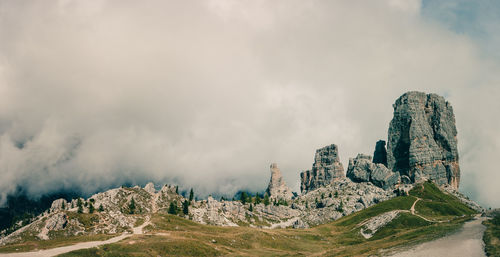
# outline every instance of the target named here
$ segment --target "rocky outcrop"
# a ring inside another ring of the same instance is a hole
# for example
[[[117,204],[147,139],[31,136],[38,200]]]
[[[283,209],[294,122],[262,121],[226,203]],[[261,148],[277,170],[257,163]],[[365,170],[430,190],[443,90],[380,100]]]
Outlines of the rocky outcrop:
[[[68,222],[66,214],[62,213],[58,213],[48,218],[46,223],[45,228],[50,231],[57,231],[61,230],[65,228]]]
[[[52,212],[60,210],[64,210],[68,208],[68,203],[65,199],[59,198],[61,199],[54,200],[51,205],[50,210],[50,212]]]
[[[412,182],[416,182],[428,179],[440,185],[449,184],[455,188],[459,188],[460,176],[459,160],[457,148],[457,132],[455,124],[455,119],[451,105],[442,97],[435,94],[427,94],[420,92],[408,92],[397,99],[394,105],[394,116],[390,124],[387,148],[387,158],[388,168],[398,172],[402,175],[408,176]]]
[[[293,197],[293,194],[290,188],[286,185],[281,173],[281,172],[276,163],[274,163],[270,165],[271,177],[267,190],[267,192],[270,198],[280,200],[278,199],[289,200]]]
[[[341,164],[338,153],[338,147],[334,144],[333,144],[317,150],[315,156],[315,161],[311,170],[304,171],[300,174],[301,178],[301,192],[304,193],[311,190],[324,186],[331,184],[334,180],[345,178],[342,162]]]
[[[386,143],[384,140],[380,140],[378,141],[377,141],[374,153],[373,159],[373,163],[379,163],[385,165],[387,168],[387,158]]]
[[[370,182],[379,187],[385,189],[391,188],[399,182],[399,173],[390,170],[380,163],[372,163],[372,157],[367,155],[359,154],[356,158],[350,158],[347,172],[346,176],[354,182]]]
[[[145,191],[151,194],[155,194],[156,192],[155,185],[151,182],[149,182],[149,184],[148,182],[144,188]]]

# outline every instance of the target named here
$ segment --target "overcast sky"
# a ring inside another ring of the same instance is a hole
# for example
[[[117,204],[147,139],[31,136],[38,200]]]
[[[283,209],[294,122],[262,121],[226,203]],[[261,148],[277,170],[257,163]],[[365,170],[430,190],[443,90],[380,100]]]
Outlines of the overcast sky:
[[[315,149],[334,143],[339,146],[341,159],[347,169],[348,158],[360,153],[372,154],[377,140],[386,139],[394,101],[406,91],[416,90],[443,95],[453,105],[456,117],[462,175],[461,191],[487,206],[500,207],[500,173],[497,166],[500,153],[500,69],[500,3],[496,1],[413,1],[407,0],[365,1],[234,1],[230,0],[188,1],[138,1],[108,0],[12,1],[0,0],[0,204],[19,184],[35,195],[62,189],[78,189],[89,192],[130,182],[142,184],[151,181],[181,185],[183,189],[193,187],[200,194],[232,194],[240,189],[264,190],[270,177],[269,164],[277,161],[287,182],[295,191],[299,191],[299,172],[311,168]]]

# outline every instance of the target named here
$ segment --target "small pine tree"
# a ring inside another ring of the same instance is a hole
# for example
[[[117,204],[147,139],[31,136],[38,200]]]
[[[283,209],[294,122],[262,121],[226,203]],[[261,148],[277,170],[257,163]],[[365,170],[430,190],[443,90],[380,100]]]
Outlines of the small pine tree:
[[[271,203],[270,202],[269,195],[266,193],[264,197],[264,201],[263,201],[266,207],[267,206]]]
[[[103,212],[104,210],[103,206],[102,205],[101,203],[98,209],[99,212]]]
[[[334,194],[335,198],[338,198],[338,191],[335,191],[335,196]]]
[[[66,205],[64,201],[63,200],[61,208],[64,210],[66,207]]]
[[[321,193],[321,199],[324,199],[325,195],[324,193]]]
[[[223,195],[220,199],[221,203],[223,201],[225,201],[225,197],[224,199]]]
[[[308,202],[306,200],[305,204],[305,208],[308,209],[309,209]]]
[[[178,194],[178,186],[176,186],[175,189],[175,193]]]
[[[329,198],[332,198],[332,193],[330,191],[329,196]]]
[[[253,212],[253,207],[252,203],[250,203],[249,210],[251,212]]]
[[[194,198],[194,193],[193,188],[191,188],[189,196],[189,202],[192,202]]]
[[[177,206],[176,201],[172,201],[174,202],[170,202],[170,205],[168,211],[169,214],[176,215],[177,213]]]
[[[243,203],[241,204],[246,204],[247,200],[247,196],[246,192],[241,192],[240,197],[240,201]]]
[[[343,203],[342,200],[336,210],[339,212],[343,212]]]
[[[260,193],[256,193],[255,200],[255,204],[260,204],[261,202],[261,198],[259,194]]]
[[[184,201],[182,205],[183,205],[183,213],[184,215],[188,215],[189,213],[189,203],[188,201]]]
[[[77,213],[83,213],[83,208],[81,198],[78,198],[77,201],[77,206],[78,208]]]
[[[88,210],[89,208],[89,213],[91,213],[91,215],[94,211],[95,210],[93,205],[90,201],[89,205]]]
[[[129,206],[129,214],[134,214],[136,207],[135,201],[133,197],[132,196]]]
[[[71,209],[75,208],[74,207],[73,200],[71,203]]]

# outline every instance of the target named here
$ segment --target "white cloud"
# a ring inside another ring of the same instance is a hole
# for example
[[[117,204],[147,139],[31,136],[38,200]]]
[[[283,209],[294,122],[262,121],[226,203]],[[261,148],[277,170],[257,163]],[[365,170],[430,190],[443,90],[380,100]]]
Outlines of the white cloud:
[[[0,191],[4,195],[20,184],[37,193],[60,188],[79,186],[88,191],[129,181],[139,183],[153,180],[195,187],[201,193],[232,193],[241,188],[260,190],[265,188],[269,178],[268,163],[278,162],[288,183],[298,190],[299,172],[311,166],[315,149],[331,143],[338,143],[344,164],[358,152],[372,154],[375,142],[386,137],[394,100],[407,90],[420,90],[447,95],[456,112],[464,178],[461,186],[475,194],[484,203],[499,206],[495,183],[481,179],[495,174],[494,158],[500,151],[496,133],[499,123],[493,117],[499,108],[496,69],[497,63],[480,56],[478,46],[466,35],[458,35],[436,23],[418,16],[419,2],[397,1],[358,2],[302,1],[187,1],[176,2],[152,1],[145,3],[109,0],[90,5],[86,1],[30,2],[4,1],[0,6],[0,164],[2,176]],[[488,147],[492,153],[484,156],[481,150]],[[25,142],[21,149],[14,145]]]

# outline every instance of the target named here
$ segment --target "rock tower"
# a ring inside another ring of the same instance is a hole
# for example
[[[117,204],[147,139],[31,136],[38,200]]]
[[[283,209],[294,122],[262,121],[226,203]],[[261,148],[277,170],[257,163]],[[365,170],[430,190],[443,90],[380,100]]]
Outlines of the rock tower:
[[[300,174],[301,178],[301,192],[304,193],[311,190],[327,185],[333,182],[334,180],[345,177],[342,163],[340,161],[338,153],[338,148],[335,144],[331,144],[333,145],[326,146],[320,149],[316,150],[315,159],[312,169],[305,171]]]
[[[412,182],[429,179],[438,184],[449,184],[455,188],[459,188],[460,177],[459,158],[457,148],[457,133],[452,106],[442,97],[435,94],[428,94],[421,92],[409,92],[402,95],[393,105],[394,115],[389,127],[387,150],[387,165],[389,169],[399,172],[401,176],[408,176]]]
[[[277,199],[290,200],[293,196],[293,194],[291,190],[286,184],[282,176],[281,172],[276,163],[272,163],[270,167],[271,174],[271,178],[267,189],[267,193],[268,193],[271,199]]]

